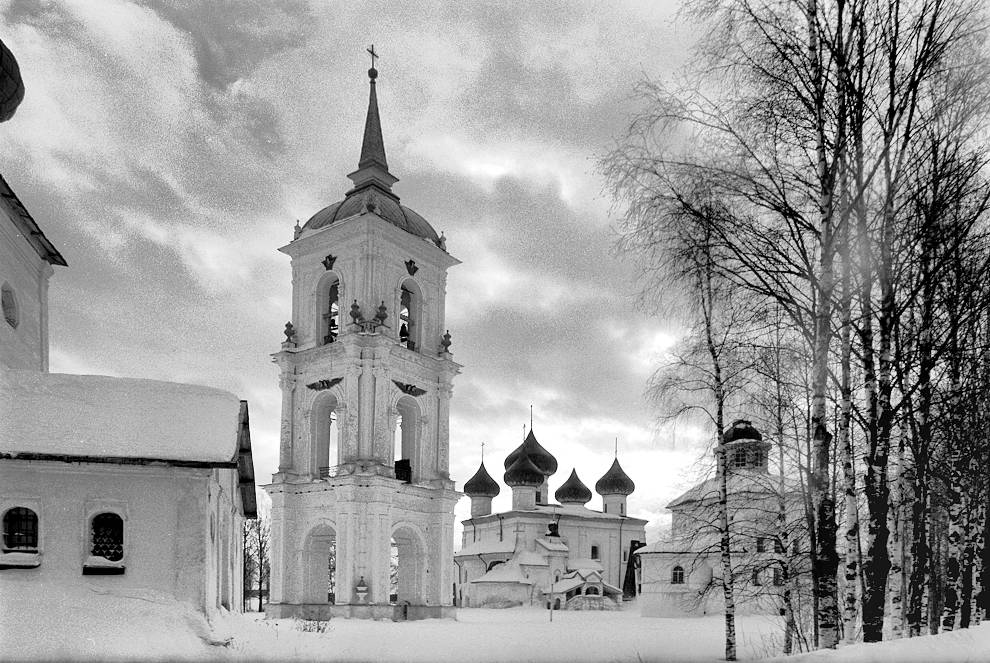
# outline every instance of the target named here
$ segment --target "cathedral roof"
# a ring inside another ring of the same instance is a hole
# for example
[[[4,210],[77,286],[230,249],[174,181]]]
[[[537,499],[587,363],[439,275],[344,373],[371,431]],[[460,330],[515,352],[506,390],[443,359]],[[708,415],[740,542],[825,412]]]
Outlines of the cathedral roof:
[[[470,497],[488,497],[492,498],[496,496],[500,493],[500,487],[494,479],[490,476],[482,462],[477,471],[464,485],[463,492]]]
[[[504,467],[507,469],[516,462],[519,457],[526,454],[545,476],[549,476],[555,473],[558,468],[558,463],[554,456],[541,445],[540,446],[531,428],[523,443],[508,455],[504,462]]]
[[[595,490],[601,495],[628,495],[635,491],[635,484],[628,475],[624,472],[616,458],[607,472],[598,481],[595,486]]]
[[[734,421],[730,427],[723,432],[722,443],[728,443],[740,440],[749,440],[762,441],[762,435],[755,428],[749,420],[739,419]]]
[[[592,499],[592,493],[587,487],[579,478],[575,469],[572,469],[570,476],[557,490],[554,495],[556,500],[562,504],[573,503],[584,504],[588,502]]]
[[[369,70],[370,86],[369,103],[358,169],[347,176],[354,182],[354,188],[347,193],[344,199],[322,209],[312,216],[303,226],[303,231],[320,229],[341,220],[366,212],[374,213],[387,222],[405,231],[429,241],[441,248],[442,241],[431,225],[420,215],[409,208],[400,204],[398,196],[390,189],[398,179],[388,171],[377,100],[376,87],[377,70],[373,68]]]
[[[511,487],[520,486],[540,486],[544,480],[544,474],[528,455],[519,455],[513,463],[507,470],[504,475],[504,480],[507,485]]]

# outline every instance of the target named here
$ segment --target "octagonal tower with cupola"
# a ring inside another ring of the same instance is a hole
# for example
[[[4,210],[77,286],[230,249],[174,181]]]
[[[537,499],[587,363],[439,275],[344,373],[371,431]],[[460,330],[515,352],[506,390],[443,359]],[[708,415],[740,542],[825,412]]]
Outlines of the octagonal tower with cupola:
[[[408,618],[445,615],[451,605],[454,505],[460,496],[449,476],[449,407],[453,379],[461,367],[453,361],[445,321],[446,271],[459,262],[446,251],[445,241],[422,216],[402,204],[392,187],[399,180],[388,171],[376,92],[377,69],[369,69],[370,97],[358,168],[348,176],[353,184],[341,200],[318,211],[301,228],[297,223],[293,241],[279,250],[292,258],[292,319],[287,325],[281,351],[275,354],[283,397],[279,467],[267,489],[272,498],[272,562],[269,616],[325,617],[335,615],[381,618],[400,613]]]

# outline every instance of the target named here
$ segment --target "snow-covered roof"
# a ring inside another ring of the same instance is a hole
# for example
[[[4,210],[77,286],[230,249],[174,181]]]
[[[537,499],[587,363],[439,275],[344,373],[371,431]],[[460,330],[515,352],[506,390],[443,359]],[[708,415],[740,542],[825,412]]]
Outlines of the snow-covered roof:
[[[606,513],[588,508],[582,505],[576,504],[561,505],[557,504],[538,504],[532,509],[522,510],[518,509],[482,516],[477,516],[464,521],[482,521],[511,513],[513,517],[526,515],[537,516],[558,516],[564,518],[569,517],[587,519],[616,520],[624,520],[632,523],[639,522],[645,525],[648,521],[618,514]]]
[[[589,558],[574,558],[568,560],[567,565],[568,570],[585,570],[602,571],[603,568],[600,562]]]
[[[532,580],[528,579],[518,565],[514,563],[498,564],[484,575],[469,582],[478,583],[501,583],[534,584]]]
[[[495,540],[484,540],[474,542],[461,548],[461,550],[455,552],[455,557],[473,556],[489,554],[510,554],[514,552],[516,542],[508,540],[499,541]]]
[[[240,401],[231,393],[207,387],[150,380],[101,376],[54,374],[29,371],[5,371],[0,378],[0,453],[17,456],[25,454],[174,460],[214,463],[236,461],[239,449]]]
[[[559,538],[553,537],[555,538],[540,538],[536,539],[536,543],[550,551],[563,552],[569,552],[569,547]]]
[[[778,478],[762,472],[742,470],[730,473],[727,480],[727,491],[729,495],[737,495],[742,493],[771,495],[776,494],[778,483]],[[714,477],[697,484],[668,504],[666,508],[672,509],[687,503],[713,500],[717,500],[719,495],[718,477]]]

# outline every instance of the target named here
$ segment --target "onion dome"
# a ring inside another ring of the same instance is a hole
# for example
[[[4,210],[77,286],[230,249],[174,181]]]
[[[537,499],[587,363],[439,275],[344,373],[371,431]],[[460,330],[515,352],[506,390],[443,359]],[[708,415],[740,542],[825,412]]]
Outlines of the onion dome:
[[[725,444],[740,440],[749,440],[762,441],[762,435],[753,427],[751,422],[747,420],[739,419],[734,421],[730,427],[726,429],[722,437],[722,442]]]
[[[538,487],[544,482],[544,474],[533,462],[528,455],[520,455],[504,474],[504,481],[509,487],[526,486]]]
[[[8,120],[13,116],[16,109],[23,99],[25,90],[18,64],[10,50],[0,40],[0,122]]]
[[[482,462],[477,471],[464,485],[463,490],[470,497],[486,497],[493,498],[500,493],[500,488],[496,481],[490,476]]]
[[[315,214],[304,224],[302,231],[313,231],[330,225],[338,221],[368,212],[374,213],[387,222],[405,231],[429,241],[438,247],[443,248],[443,243],[433,227],[419,214],[400,204],[398,196],[390,188],[398,179],[388,171],[377,100],[376,89],[377,70],[373,68],[369,70],[370,86],[369,104],[358,169],[347,176],[354,182],[354,187],[343,200],[326,207]]]
[[[562,504],[575,503],[584,505],[592,499],[592,493],[580,479],[576,473],[576,470],[572,469],[570,476],[557,490],[554,495],[556,500]]]
[[[616,458],[610,468],[598,481],[595,486],[596,492],[603,496],[608,495],[628,495],[635,491],[635,484],[628,475],[624,472]]]
[[[525,454],[531,459],[533,463],[537,466],[544,476],[549,476],[555,473],[558,469],[558,465],[557,461],[553,455],[540,445],[531,429],[522,444],[507,456],[504,462],[504,467],[507,469],[514,464],[519,457]]]

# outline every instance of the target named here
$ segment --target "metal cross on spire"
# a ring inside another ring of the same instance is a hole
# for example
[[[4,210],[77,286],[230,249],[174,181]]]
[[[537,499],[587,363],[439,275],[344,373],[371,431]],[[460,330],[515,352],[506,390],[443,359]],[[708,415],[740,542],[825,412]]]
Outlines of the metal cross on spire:
[[[533,406],[531,403],[530,408],[530,430],[532,430],[533,426]]]
[[[616,436],[615,441],[615,448],[614,450],[615,458],[617,458],[617,449],[618,439]]]
[[[370,54],[372,63],[371,67],[374,69],[375,67],[375,61],[379,57],[377,53],[376,54],[373,43],[369,48],[365,51]]]
[[[483,464],[484,458],[484,448],[486,443],[482,441],[481,446],[481,460]]]

